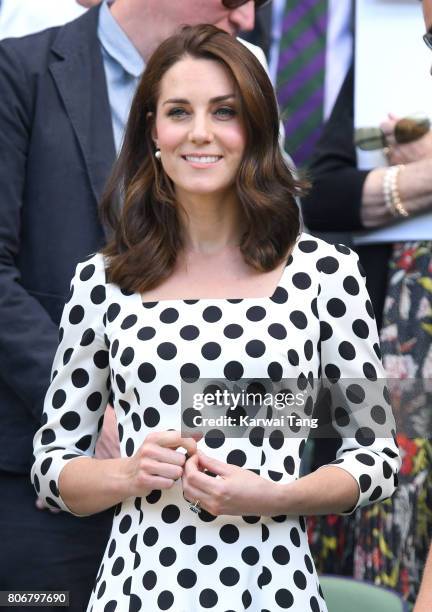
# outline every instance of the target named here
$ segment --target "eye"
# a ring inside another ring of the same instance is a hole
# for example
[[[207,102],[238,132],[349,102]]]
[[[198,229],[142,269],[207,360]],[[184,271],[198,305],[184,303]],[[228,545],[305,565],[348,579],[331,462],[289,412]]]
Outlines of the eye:
[[[215,112],[215,113],[219,118],[224,119],[229,119],[237,115],[237,114],[236,110],[231,107],[225,106],[217,108]]]
[[[185,109],[181,107],[174,107],[170,109],[167,114],[168,116],[176,118],[180,118],[186,115],[187,113]]]

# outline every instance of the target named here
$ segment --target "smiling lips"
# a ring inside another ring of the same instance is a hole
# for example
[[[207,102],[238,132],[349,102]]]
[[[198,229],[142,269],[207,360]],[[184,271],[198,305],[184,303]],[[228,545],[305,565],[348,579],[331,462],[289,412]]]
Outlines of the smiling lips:
[[[206,164],[213,164],[218,162],[223,157],[219,155],[206,155],[194,154],[192,155],[183,155],[182,158],[191,163]]]

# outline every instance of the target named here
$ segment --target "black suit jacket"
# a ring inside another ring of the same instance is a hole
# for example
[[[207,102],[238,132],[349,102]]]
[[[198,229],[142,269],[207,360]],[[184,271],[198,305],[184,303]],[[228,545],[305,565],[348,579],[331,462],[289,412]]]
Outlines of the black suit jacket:
[[[0,469],[24,473],[30,468],[32,457],[32,438],[41,421],[43,401],[49,382],[52,361],[57,345],[58,325],[76,263],[100,248],[104,241],[104,234],[98,218],[97,204],[115,156],[111,118],[100,45],[97,37],[98,7],[69,24],[19,39],[9,39],[0,43],[0,411]]]
[[[330,117],[325,125],[310,166],[310,176],[312,183],[312,188],[308,196],[302,199],[302,209],[305,222],[309,230],[318,234],[325,232],[345,232],[363,230],[360,214],[363,186],[369,171],[357,169],[356,149],[354,143],[354,67],[351,66],[337,99]],[[388,264],[392,249],[391,244],[379,244],[375,245],[352,246],[357,252],[366,273],[366,282],[376,314],[378,328],[380,328],[387,286]],[[345,240],[345,235],[338,239],[333,235],[334,241],[341,242]]]

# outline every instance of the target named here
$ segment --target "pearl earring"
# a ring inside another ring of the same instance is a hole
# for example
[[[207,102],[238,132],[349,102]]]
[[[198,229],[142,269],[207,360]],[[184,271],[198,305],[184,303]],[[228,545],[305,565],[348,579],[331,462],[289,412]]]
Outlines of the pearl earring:
[[[159,148],[157,148],[154,154],[155,158],[158,160],[162,159],[161,158],[161,153]]]

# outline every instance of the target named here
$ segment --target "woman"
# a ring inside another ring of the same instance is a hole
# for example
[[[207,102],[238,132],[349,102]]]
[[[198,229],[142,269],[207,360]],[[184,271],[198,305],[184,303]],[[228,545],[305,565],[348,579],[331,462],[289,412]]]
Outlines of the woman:
[[[206,436],[198,442],[182,434],[179,396],[181,380],[267,378],[277,382],[289,377],[312,387],[322,371],[335,383],[340,377],[361,378],[372,384],[382,373],[373,314],[354,255],[346,248],[299,236],[300,222],[294,196],[300,188],[283,162],[278,144],[278,116],[272,86],[257,60],[240,44],[212,26],[187,28],[161,45],[149,61],[133,103],[122,153],[102,207],[115,233],[105,251],[78,266],[69,303],[63,315],[60,344],[45,405],[45,422],[35,438],[34,485],[48,503],[79,515],[90,514],[117,504],[113,528],[88,610],[205,610],[326,610],[309,552],[302,514],[346,510],[392,495],[399,457],[391,434],[392,416],[380,389],[385,426],[379,437],[359,423],[358,397],[347,401],[346,418],[338,418],[332,423],[340,438],[337,462],[296,481],[305,440],[297,434],[241,437]],[[122,458],[96,461],[92,453],[110,390],[118,420]],[[116,203],[119,194],[124,204],[120,212]],[[366,408],[370,397],[359,403]]]
[[[432,130],[417,140],[400,144],[396,142],[397,118],[391,114],[381,125],[387,144],[387,166],[366,170],[357,169],[357,152],[353,141],[354,121],[354,72],[350,70],[322,136],[310,169],[315,185],[303,202],[303,214],[308,227],[315,231],[370,230],[370,234],[355,238],[355,248],[365,270],[380,333],[383,364],[390,380],[392,404],[398,424],[398,441],[403,457],[397,494],[382,504],[368,506],[347,524],[343,517],[328,516],[311,519],[309,526],[311,549],[317,566],[322,573],[349,574],[360,580],[366,580],[395,589],[411,604],[415,602],[432,534],[432,445],[430,438],[430,395],[429,382],[432,359],[431,341],[432,301],[430,278],[432,267],[432,244],[429,224],[423,214],[432,210]],[[366,101],[370,92],[363,92]]]

